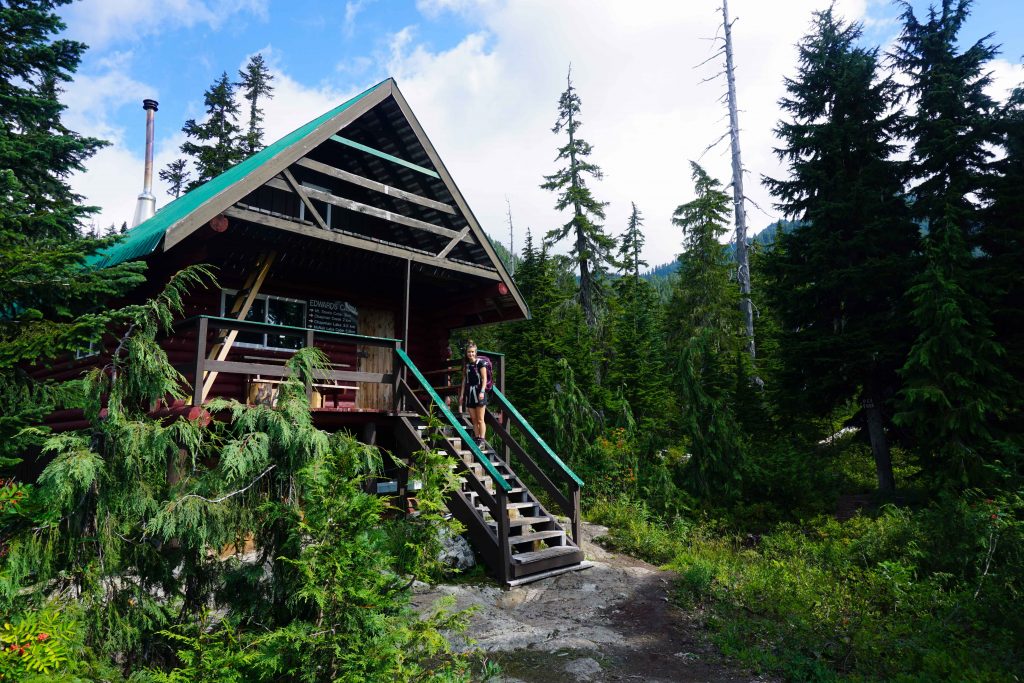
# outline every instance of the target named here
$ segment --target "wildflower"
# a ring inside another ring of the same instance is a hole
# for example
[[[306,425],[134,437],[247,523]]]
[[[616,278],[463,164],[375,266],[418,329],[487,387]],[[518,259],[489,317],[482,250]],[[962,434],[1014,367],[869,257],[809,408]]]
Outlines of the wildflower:
[[[38,634],[37,638],[39,641],[43,641],[47,640],[50,636],[48,633],[42,632]]]

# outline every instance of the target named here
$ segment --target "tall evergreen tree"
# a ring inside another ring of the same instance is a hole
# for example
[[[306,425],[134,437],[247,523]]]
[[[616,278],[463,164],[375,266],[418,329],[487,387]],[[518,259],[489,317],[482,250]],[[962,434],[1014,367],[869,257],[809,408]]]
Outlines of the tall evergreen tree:
[[[237,122],[240,109],[234,98],[234,88],[225,71],[204,94],[206,117],[201,123],[193,119],[188,119],[182,129],[189,139],[181,145],[181,152],[193,158],[197,171],[197,178],[188,185],[187,189],[192,189],[229,169],[245,157],[240,141],[240,129]]]
[[[178,198],[191,179],[191,172],[186,168],[187,160],[180,158],[171,162],[162,170],[158,174],[160,179],[169,183],[168,194]]]
[[[0,161],[0,229],[40,238],[70,239],[78,235],[82,219],[94,210],[79,204],[80,197],[73,192],[67,182],[69,175],[84,169],[83,163],[106,143],[95,138],[81,136],[65,127],[60,119],[65,107],[59,100],[59,83],[70,81],[87,46],[79,42],[54,38],[66,27],[55,11],[72,0],[43,0],[0,4]]]
[[[672,222],[682,230],[683,245],[668,311],[668,331],[670,343],[675,343],[677,350],[700,330],[713,330],[713,349],[728,354],[733,350],[738,329],[738,302],[735,282],[731,281],[732,269],[726,247],[718,240],[726,234],[731,200],[722,190],[719,182],[712,178],[696,163],[691,163],[696,196],[694,200],[678,207],[673,215]]]
[[[774,283],[772,301],[782,323],[783,381],[787,404],[813,415],[827,416],[855,397],[860,401],[859,423],[866,428],[876,466],[879,490],[890,495],[895,488],[887,432],[887,403],[898,388],[896,371],[903,363],[912,335],[901,303],[914,267],[918,236],[903,200],[904,167],[890,157],[899,149],[896,139],[900,119],[893,106],[898,93],[892,78],[879,76],[877,50],[857,46],[862,30],[859,24],[844,24],[830,9],[814,14],[811,32],[800,42],[798,76],[786,80],[787,95],[780,105],[792,118],[779,124],[776,133],[784,145],[775,152],[790,168],[789,180],[766,180],[785,215],[801,222],[792,232],[780,234],[770,265]]]
[[[978,238],[981,254],[979,279],[990,287],[990,315],[996,337],[1006,350],[1004,365],[1018,385],[1024,382],[1024,279],[1021,275],[1021,265],[1024,261],[1024,148],[1024,84],[1015,90],[1000,112],[998,130],[1005,155],[993,164],[995,175],[988,184],[987,203],[983,228]],[[1010,421],[1007,426],[1012,434],[1019,438],[1024,434],[1024,412],[1021,400],[1016,400],[1009,408]],[[1022,398],[1018,391],[1015,398]]]
[[[648,439],[662,438],[665,417],[670,411],[666,379],[665,358],[659,300],[657,293],[651,283],[641,277],[640,270],[648,264],[640,257],[645,240],[641,227],[643,223],[642,215],[634,203],[627,227],[620,241],[619,253],[620,276],[614,283],[615,296],[610,315],[611,348],[606,385],[613,390],[618,389],[629,404],[639,426]]]
[[[641,267],[649,265],[640,257],[645,242],[645,238],[641,229],[643,222],[642,215],[633,201],[631,212],[626,229],[620,242],[618,255],[621,275],[640,278]]]
[[[719,240],[728,230],[727,222],[731,199],[701,167],[692,162],[696,198],[675,210],[673,221],[683,232],[683,249],[667,312],[666,327],[671,367],[681,411],[679,421],[690,455],[683,473],[689,489],[705,498],[731,496],[739,492],[740,471],[745,452],[745,439],[734,412],[735,359],[743,345],[742,322],[739,306],[740,290],[731,278],[732,266],[726,248]]]
[[[612,251],[615,247],[615,240],[606,234],[598,221],[604,220],[606,203],[596,200],[586,182],[586,176],[602,179],[602,169],[587,160],[592,152],[592,146],[579,136],[581,100],[572,84],[570,69],[567,79],[567,89],[560,95],[558,120],[551,131],[557,134],[565,130],[568,142],[559,149],[555,162],[566,162],[565,166],[549,176],[545,176],[546,182],[540,187],[557,193],[556,210],[561,211],[572,208],[572,217],[565,224],[548,232],[545,239],[548,244],[554,244],[568,237],[572,239],[570,252],[579,270],[579,300],[590,328],[596,327],[598,317],[597,308],[601,296],[602,278],[609,266],[613,265]]]
[[[904,2],[903,31],[897,44],[896,61],[910,79],[906,91],[916,104],[905,131],[912,143],[911,160],[915,173],[913,210],[927,226],[928,267],[913,289],[918,336],[902,372],[908,386],[902,396],[899,422],[915,435],[939,486],[981,485],[991,463],[1002,451],[992,427],[1015,397],[1015,388],[1001,365],[1005,350],[994,337],[986,299],[993,298],[988,284],[979,277],[985,262],[973,253],[982,241],[984,212],[976,197],[992,192],[991,146],[999,142],[995,103],[983,92],[991,80],[985,68],[996,52],[985,37],[961,52],[956,42],[970,11],[970,0],[943,0],[941,7],[931,7],[924,23],[918,20],[909,4]]]
[[[266,64],[262,54],[256,54],[251,57],[244,69],[239,71],[240,80],[236,85],[242,92],[244,99],[248,102],[249,108],[248,126],[242,141],[242,147],[246,155],[251,155],[263,148],[263,130],[261,126],[263,119],[263,112],[259,107],[260,98],[271,98],[274,89],[271,85],[273,78]]]

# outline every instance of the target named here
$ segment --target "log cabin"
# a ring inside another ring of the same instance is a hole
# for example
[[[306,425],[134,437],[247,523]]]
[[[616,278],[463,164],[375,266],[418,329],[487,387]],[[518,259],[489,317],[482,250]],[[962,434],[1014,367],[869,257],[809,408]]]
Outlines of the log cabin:
[[[457,464],[461,487],[450,495],[447,506],[466,528],[469,539],[500,582],[510,586],[587,566],[580,548],[580,482],[504,395],[504,357],[491,353],[496,382],[488,418],[492,443],[479,447],[467,432],[469,423],[444,400],[457,391],[449,341],[457,328],[529,318],[527,305],[393,79],[387,79],[313,120],[154,213],[151,186],[153,101],[147,101],[147,181],[134,227],[93,263],[99,268],[139,258],[147,263],[148,285],[138,291],[139,300],[152,294],[179,268],[199,263],[214,265],[221,289],[195,292],[186,302],[186,314],[161,344],[192,385],[191,411],[217,396],[252,402],[273,402],[277,387],[289,373],[284,363],[296,349],[312,345],[324,351],[331,363],[308,392],[316,426],[329,431],[346,429],[390,451],[403,463],[427,448],[425,414],[440,416],[446,438],[439,443]],[[400,509],[413,508],[417,484],[404,468],[394,468],[370,484],[378,494],[397,497]],[[70,375],[97,361],[88,357],[70,361],[62,370]]]

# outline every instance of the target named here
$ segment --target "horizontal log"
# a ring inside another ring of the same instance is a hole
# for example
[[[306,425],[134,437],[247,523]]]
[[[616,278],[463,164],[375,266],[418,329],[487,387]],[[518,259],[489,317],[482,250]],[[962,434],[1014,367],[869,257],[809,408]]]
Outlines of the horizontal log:
[[[440,202],[378,182],[308,158],[302,158],[297,161],[296,165],[390,196],[450,214],[454,215],[456,212],[454,208],[447,204]]]
[[[465,232],[460,232],[424,221],[358,202],[307,186],[302,186],[302,190],[309,198],[325,202],[343,209],[370,216],[411,228],[421,230],[465,242],[473,243],[473,239]],[[295,193],[288,183],[274,178],[267,182],[266,186],[291,193]]]
[[[501,280],[500,276],[495,269],[453,261],[449,259],[440,259],[433,255],[384,243],[335,230],[327,231],[304,224],[298,221],[265,214],[236,206],[226,210],[225,214],[229,217],[283,230],[317,239],[322,239],[350,247],[387,255],[443,269],[469,274],[489,280]]]

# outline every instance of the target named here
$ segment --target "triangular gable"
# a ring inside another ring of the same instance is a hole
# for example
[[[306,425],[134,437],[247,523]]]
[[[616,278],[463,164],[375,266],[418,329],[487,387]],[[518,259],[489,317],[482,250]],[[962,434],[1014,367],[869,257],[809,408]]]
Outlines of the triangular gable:
[[[461,272],[504,284],[515,308],[530,316],[524,300],[394,81],[387,79],[289,134],[229,170],[167,205],[151,218],[128,232],[124,240],[93,259],[98,267],[147,256],[162,245],[167,251],[220,215],[413,261],[424,266]],[[271,215],[251,210],[252,197],[275,192],[292,194],[305,205],[304,223],[296,216]],[[357,196],[360,201],[317,189],[295,179],[301,175],[327,178],[371,197]],[[313,204],[328,202],[353,221],[366,223],[358,228],[328,226]],[[322,163],[341,154],[346,163]],[[389,135],[372,132],[386,124]],[[404,210],[393,210],[395,200]]]

